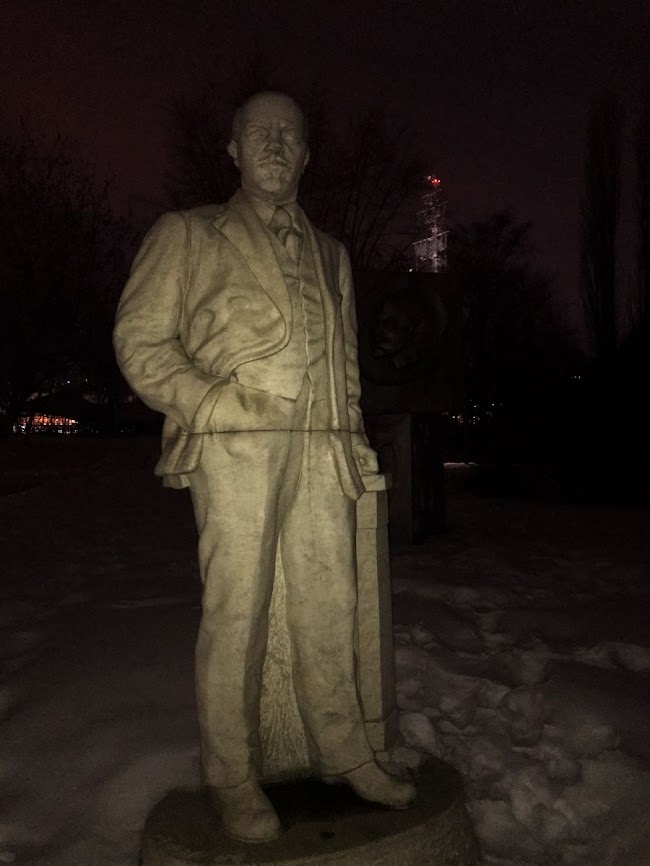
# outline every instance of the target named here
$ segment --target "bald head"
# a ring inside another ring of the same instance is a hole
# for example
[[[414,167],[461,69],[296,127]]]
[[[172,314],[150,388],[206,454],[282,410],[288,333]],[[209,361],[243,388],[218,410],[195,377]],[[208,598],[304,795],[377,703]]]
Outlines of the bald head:
[[[232,138],[227,149],[241,173],[242,188],[250,193],[277,205],[295,200],[300,177],[308,161],[309,155],[306,139],[306,126],[302,111],[294,100],[284,93],[269,91],[255,94],[238,109],[233,119]]]
[[[303,113],[297,102],[287,94],[280,91],[261,91],[251,96],[242,103],[236,111],[233,117],[231,132],[231,139],[236,140],[250,108],[254,113],[257,106],[261,105],[263,111],[273,108],[278,109],[285,109],[291,111],[300,118],[303,138],[307,141],[307,124]]]

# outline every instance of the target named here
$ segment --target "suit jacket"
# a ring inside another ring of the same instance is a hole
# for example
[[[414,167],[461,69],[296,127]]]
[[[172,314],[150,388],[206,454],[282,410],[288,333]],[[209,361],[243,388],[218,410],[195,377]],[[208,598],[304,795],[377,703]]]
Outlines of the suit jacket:
[[[149,231],[135,259],[117,311],[113,342],[119,366],[131,387],[149,407],[165,414],[162,454],[155,471],[168,486],[183,487],[200,460],[202,440],[206,433],[241,429],[247,419],[220,416],[219,398],[225,386],[236,381],[238,366],[279,352],[290,340],[292,312],[288,290],[265,228],[246,196],[239,190],[228,203],[164,214]],[[322,299],[331,439],[343,491],[356,500],[365,489],[353,453],[354,440],[367,443],[359,403],[360,391],[357,352],[356,319],[350,262],[343,245],[314,228],[303,214],[304,242],[310,244]]]

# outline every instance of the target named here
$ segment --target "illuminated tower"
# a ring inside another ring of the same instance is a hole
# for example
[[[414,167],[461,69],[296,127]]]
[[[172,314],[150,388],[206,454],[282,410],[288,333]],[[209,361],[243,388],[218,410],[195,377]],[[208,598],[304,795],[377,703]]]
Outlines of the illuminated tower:
[[[446,203],[443,192],[441,180],[437,176],[429,175],[426,179],[426,191],[423,196],[424,208],[419,213],[422,229],[423,237],[413,244],[416,271],[439,273],[445,271],[447,267],[447,232],[445,228],[445,215]]]

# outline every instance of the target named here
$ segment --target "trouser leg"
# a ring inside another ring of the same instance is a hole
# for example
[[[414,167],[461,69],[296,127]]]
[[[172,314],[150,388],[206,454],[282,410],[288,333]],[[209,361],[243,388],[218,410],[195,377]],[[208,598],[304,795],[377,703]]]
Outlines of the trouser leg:
[[[281,529],[280,542],[286,585],[287,623],[292,645],[294,686],[298,705],[312,752],[318,755],[322,775],[343,773],[374,759],[374,754],[366,738],[356,681],[354,642],[357,599],[355,542],[356,530],[356,503],[343,493],[334,463],[328,433],[311,432],[305,434],[301,476]]]
[[[199,533],[199,563],[203,586],[202,606],[203,613],[196,645],[196,685],[204,782],[215,787],[234,787],[256,773],[259,760],[259,709],[262,670],[267,638],[268,610],[272,590],[280,510],[280,488],[290,472],[292,434],[287,432],[252,432],[209,436],[203,446],[201,464],[191,477],[191,491]]]

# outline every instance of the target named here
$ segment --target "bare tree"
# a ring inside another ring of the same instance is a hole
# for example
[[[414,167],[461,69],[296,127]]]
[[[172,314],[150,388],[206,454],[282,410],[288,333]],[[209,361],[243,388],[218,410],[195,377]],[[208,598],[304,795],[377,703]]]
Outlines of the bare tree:
[[[549,427],[557,441],[558,430],[552,431],[562,388],[567,381],[575,361],[570,335],[556,316],[550,280],[533,267],[532,223],[521,222],[509,211],[501,211],[466,225],[455,225],[450,231],[448,254],[450,271],[459,281],[465,299],[465,328],[464,332],[466,416],[475,420],[465,427],[468,448],[476,459],[490,463],[526,461],[537,464],[550,461],[554,445]]]
[[[50,389],[67,371],[88,361],[88,352],[97,353],[99,342],[89,337],[91,327],[95,333],[103,310],[102,326],[109,330],[114,308],[109,300],[102,309],[99,299],[117,291],[116,247],[124,229],[110,209],[107,184],[98,184],[90,167],[77,156],[71,143],[58,134],[50,137],[30,131],[24,123],[16,134],[0,133],[0,288],[3,312],[3,338],[0,344],[0,424],[6,433],[32,393]]]
[[[644,430],[647,438],[648,425],[645,419],[646,414],[644,397],[650,384],[650,88],[642,95],[639,115],[633,140],[636,169],[633,205],[636,227],[636,271],[631,275],[628,296],[628,328],[619,350],[617,395],[628,416],[634,416],[633,428]]]
[[[616,353],[618,338],[617,318],[618,314],[617,295],[617,235],[619,223],[621,191],[621,150],[623,119],[623,109],[618,98],[610,93],[593,103],[588,122],[584,169],[584,190],[581,207],[582,217],[582,261],[584,305],[595,357],[601,370],[610,369]]]
[[[210,201],[220,201],[229,197],[236,187],[236,175],[232,161],[226,152],[228,123],[228,113],[220,98],[221,94],[209,85],[200,93],[192,97],[181,95],[173,101],[170,133],[171,137],[166,178],[166,188],[171,207],[184,208],[197,206]]]
[[[452,272],[459,278],[464,291],[466,314],[465,340],[467,385],[470,396],[480,402],[496,400],[526,387],[526,378],[531,372],[531,364],[551,364],[551,346],[555,346],[558,325],[553,311],[548,279],[533,270],[532,261],[531,222],[519,222],[510,211],[502,211],[465,226],[454,226],[450,232],[449,261]]]
[[[332,135],[325,137],[321,149],[326,152],[317,167],[320,174],[315,176],[310,204],[312,220],[342,240],[348,250],[354,267],[360,270],[378,269],[393,263],[403,255],[417,235],[417,209],[424,171],[422,165],[413,152],[413,136],[407,125],[386,112],[370,108],[364,112],[344,130],[341,142]]]
[[[640,116],[636,132],[635,148],[636,152],[636,197],[637,233],[637,283],[638,287],[637,306],[637,317],[646,337],[650,337],[650,88],[643,95]]]
[[[172,100],[169,119],[169,146],[166,176],[166,190],[170,205],[176,208],[187,208],[228,199],[237,187],[238,175],[232,159],[225,150],[230,139],[232,118],[237,107],[257,91],[283,89],[277,71],[264,50],[258,48],[237,67],[226,73],[217,67],[211,75],[207,75],[205,84],[192,94],[179,94]]]

